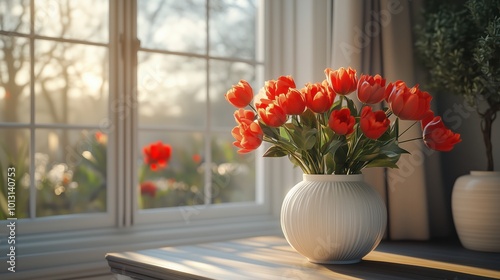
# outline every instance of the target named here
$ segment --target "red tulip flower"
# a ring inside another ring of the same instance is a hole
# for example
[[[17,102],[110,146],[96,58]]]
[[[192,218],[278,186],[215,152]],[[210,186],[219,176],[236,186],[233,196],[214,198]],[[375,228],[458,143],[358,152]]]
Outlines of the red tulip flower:
[[[331,114],[328,122],[329,126],[336,134],[341,135],[347,135],[351,134],[354,130],[354,126],[356,122],[354,117],[351,114],[349,109],[347,108],[343,108],[339,110],[334,110]]]
[[[373,112],[371,107],[365,106],[362,110],[361,114],[360,125],[361,130],[366,137],[376,140],[386,132],[390,125],[390,121],[387,117],[384,111],[380,110]]]
[[[358,98],[362,103],[371,104],[375,104],[380,102],[385,99],[385,88],[386,80],[381,77],[382,76],[378,75],[373,76],[367,75],[363,75],[359,78],[358,85]]]
[[[155,197],[157,189],[157,187],[153,182],[149,181],[146,181],[140,184],[140,189],[141,195],[146,196]]]
[[[278,127],[284,124],[287,120],[287,116],[283,108],[281,107],[275,102],[265,99],[261,99],[261,102],[256,104],[257,112],[263,123],[269,126],[274,127]]]
[[[327,93],[330,98],[332,102],[333,103],[336,97],[336,94],[332,87],[329,86],[328,81],[327,79],[324,79],[321,84]]]
[[[230,90],[228,90],[225,96],[226,100],[234,106],[238,108],[243,108],[250,104],[253,98],[253,90],[247,81],[243,80],[240,80],[238,84],[233,86]]]
[[[291,88],[296,88],[296,85],[292,76],[286,75],[288,76],[281,76],[277,79],[276,84],[276,93],[279,94],[286,93]]]
[[[290,76],[280,76],[277,80],[273,80],[267,81],[265,83],[264,90],[265,88],[266,95],[269,100],[275,100],[278,96],[282,94],[286,94],[290,88],[295,88],[296,86],[294,81],[292,77]]]
[[[313,83],[315,84],[308,83],[305,88],[302,89],[302,93],[304,94],[307,107],[314,112],[319,113],[323,113],[329,110],[333,104],[333,96],[329,92],[327,88],[323,87],[323,85],[319,83]]]
[[[254,121],[250,122],[242,123],[232,129],[232,134],[236,141],[232,144],[239,148],[238,153],[243,154],[250,152],[256,149],[261,145],[263,137],[263,132],[261,128],[257,122]]]
[[[166,167],[171,156],[171,151],[172,149],[170,145],[164,144],[160,141],[146,146],[143,150],[144,158],[144,162],[149,165],[149,166],[152,171],[156,171]]]
[[[445,126],[440,116],[434,116],[433,114],[429,114],[422,120],[423,134],[423,140],[426,146],[433,150],[440,151],[448,151],[452,150],[454,146],[461,141],[460,134],[453,132]]]
[[[255,114],[253,111],[249,110],[245,110],[241,108],[234,112],[234,116],[235,120],[238,124],[240,124],[244,122],[248,123],[250,120],[250,122],[254,120],[255,118]]]
[[[332,87],[335,92],[340,95],[346,95],[356,90],[357,86],[357,82],[356,71],[349,67],[348,70],[342,67],[337,70],[333,70],[330,68],[325,69],[326,78],[330,87]]]
[[[417,85],[409,89],[403,81],[397,81],[397,82],[389,84],[386,89],[386,93],[387,101],[392,112],[402,120],[422,120],[430,109],[430,103],[432,96],[428,93],[419,89],[418,85]]]
[[[266,98],[270,100],[274,100],[279,94],[277,94],[276,87],[276,80],[269,80],[265,82],[264,87],[265,94]]]
[[[285,94],[280,94],[278,97],[278,102],[279,106],[283,108],[285,112],[285,114],[292,115],[299,115],[303,113],[306,107],[305,99],[302,93],[298,90],[294,88],[289,88],[288,92]]]

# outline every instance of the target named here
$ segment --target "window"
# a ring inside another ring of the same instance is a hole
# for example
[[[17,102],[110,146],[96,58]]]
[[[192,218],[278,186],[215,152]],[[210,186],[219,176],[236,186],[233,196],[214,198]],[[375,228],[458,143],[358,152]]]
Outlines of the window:
[[[190,1],[156,0],[119,1],[37,0],[0,0],[0,117],[1,219],[8,217],[6,202],[7,182],[5,178],[8,165],[16,168],[16,215],[24,220],[26,232],[35,232],[110,227],[149,223],[175,212],[167,220],[191,219],[195,213],[200,218],[249,214],[263,211],[262,168],[257,168],[256,155],[239,156],[231,144],[232,113],[234,109],[227,105],[222,95],[241,78],[262,84],[264,72],[263,49],[263,2],[256,0],[194,0]],[[159,147],[169,146],[171,154],[166,166],[153,167],[146,162],[144,150],[152,146]]]
[[[161,1],[139,0],[137,4],[137,36],[141,42],[137,53],[138,63],[138,151],[165,145],[172,146],[172,156],[167,167],[153,172],[143,161],[139,162],[138,175],[141,193],[139,207],[144,209],[193,205],[199,206],[233,202],[256,202],[256,182],[255,155],[238,155],[231,144],[232,140],[229,132],[233,125],[232,110],[224,100],[223,94],[242,77],[253,82],[262,79],[263,63],[258,42],[259,1],[223,1],[219,0],[175,1]]]
[[[108,58],[112,47],[109,38],[109,3],[105,1],[29,1],[25,0],[9,1],[0,1],[2,11],[0,41],[0,151],[1,185],[0,200],[6,201],[6,171],[9,166],[15,168],[16,217],[29,220],[47,217],[81,214],[82,223],[76,224],[75,228],[89,225],[84,220],[91,221],[95,226],[110,225],[112,212],[109,207],[114,189],[109,178],[113,173],[106,164],[109,154],[100,141],[106,136],[99,131],[108,131],[109,127],[100,123],[109,116],[110,89],[109,76],[112,61]],[[3,202],[0,213],[2,220],[7,217],[7,208]]]

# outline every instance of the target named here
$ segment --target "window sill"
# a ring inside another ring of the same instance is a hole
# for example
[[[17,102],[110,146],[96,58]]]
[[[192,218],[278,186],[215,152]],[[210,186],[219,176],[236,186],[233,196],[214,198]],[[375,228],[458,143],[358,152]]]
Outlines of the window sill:
[[[485,277],[500,278],[498,263],[500,263],[500,253],[491,253],[471,251],[455,244],[416,241],[408,242],[383,242],[360,263],[347,265],[323,265],[311,263],[292,249],[282,236],[263,236],[259,237],[205,244],[155,249],[136,252],[110,253],[106,257],[113,272],[142,279],[215,279],[219,280],[232,279],[421,279],[485,279]]]
[[[16,237],[16,273],[8,272],[6,253],[8,248],[6,243],[2,243],[0,247],[0,264],[0,279],[6,272],[10,279],[64,279],[106,274],[110,271],[104,258],[106,253],[139,250],[169,246],[173,246],[227,240],[269,234],[275,234],[280,232],[278,219],[270,215],[263,215],[244,218],[217,219],[188,223],[171,223],[163,225],[159,224],[152,226],[136,226],[132,228],[118,228],[94,230],[75,232],[65,232],[46,234],[20,235]]]

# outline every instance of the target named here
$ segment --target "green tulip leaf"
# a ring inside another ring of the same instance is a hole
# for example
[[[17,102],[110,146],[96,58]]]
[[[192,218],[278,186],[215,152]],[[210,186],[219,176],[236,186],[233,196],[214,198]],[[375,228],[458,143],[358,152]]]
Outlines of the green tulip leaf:
[[[313,113],[310,109],[306,109],[300,116],[300,122],[303,126],[308,127],[315,127],[316,125],[316,118],[314,112]]]
[[[372,161],[365,166],[366,168],[373,167],[381,167],[394,168],[398,168],[397,164],[396,164],[399,158],[398,156],[397,158],[393,159],[386,158],[382,159],[376,159]]]
[[[262,122],[259,122],[259,124],[262,130],[265,135],[270,137],[274,139],[279,139],[280,137],[280,135],[278,129],[271,127],[270,127],[266,125]]]
[[[263,157],[282,157],[288,155],[288,153],[286,150],[279,146],[275,145],[273,145],[264,153]]]

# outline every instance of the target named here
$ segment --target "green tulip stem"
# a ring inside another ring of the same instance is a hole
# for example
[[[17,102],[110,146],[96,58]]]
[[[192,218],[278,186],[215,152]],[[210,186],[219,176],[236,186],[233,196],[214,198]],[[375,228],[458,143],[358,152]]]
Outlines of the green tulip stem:
[[[388,109],[385,111],[387,117],[389,118],[393,113],[391,109],[390,108],[386,108]]]
[[[324,114],[318,114],[317,119],[318,117],[317,127],[318,133],[318,137],[316,137],[316,142],[317,142],[316,146],[317,150],[316,150],[318,158],[319,161],[320,159],[322,164],[320,166],[320,170],[317,170],[319,174],[320,173],[325,173],[323,172],[324,168],[324,161],[321,160],[322,159],[321,154],[321,144],[322,138],[321,140],[321,135],[323,135],[322,126],[323,121],[324,117]]]
[[[398,144],[402,144],[403,143],[412,141],[417,140],[421,140],[424,138],[422,137],[415,137],[417,138],[413,138],[402,141],[399,141]]]

